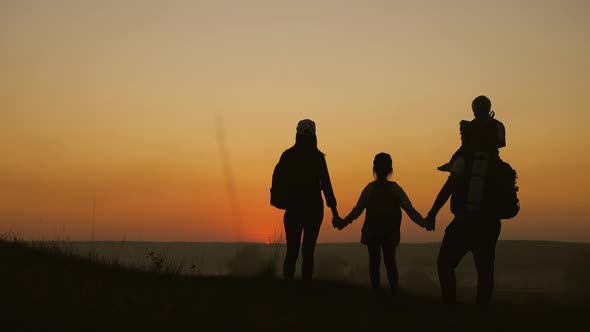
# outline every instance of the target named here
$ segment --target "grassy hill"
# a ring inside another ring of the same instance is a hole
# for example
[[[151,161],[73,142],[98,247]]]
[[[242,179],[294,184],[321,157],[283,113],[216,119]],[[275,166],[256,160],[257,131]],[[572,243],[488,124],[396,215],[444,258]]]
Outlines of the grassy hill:
[[[272,277],[200,277],[158,272],[149,272],[103,261],[94,257],[80,257],[46,247],[36,247],[29,244],[10,241],[0,241],[0,286],[2,326],[11,328],[5,331],[32,330],[122,331],[151,330],[190,331],[445,331],[526,331],[541,330],[578,331],[585,321],[587,308],[584,297],[558,298],[546,295],[516,290],[498,292],[494,307],[490,313],[478,313],[470,303],[461,304],[453,313],[440,306],[438,297],[404,293],[396,299],[374,297],[366,287],[335,281],[317,281],[311,291],[301,288],[299,283],[285,283]]]
[[[42,245],[56,245],[66,251],[84,255],[92,254],[118,261],[123,265],[144,268],[152,266],[155,258],[163,258],[173,271],[181,266],[186,274],[257,276],[272,260],[276,269],[280,270],[286,249],[284,245],[271,245],[247,243],[132,242],[128,241],[94,242],[68,242],[46,242]],[[576,294],[582,289],[590,291],[590,244],[542,241],[498,241],[496,253],[496,288],[499,292],[518,289],[528,292],[536,292],[557,296],[567,293]],[[366,247],[358,243],[319,243],[316,248],[316,277],[328,280],[337,280],[367,286],[369,282],[368,273],[368,261]],[[440,243],[401,243],[397,251],[401,287],[413,293],[432,296],[439,295],[436,264]],[[459,296],[468,301],[473,298],[473,290],[477,281],[472,255],[467,255],[456,270],[460,289]],[[155,253],[155,257],[148,254]]]

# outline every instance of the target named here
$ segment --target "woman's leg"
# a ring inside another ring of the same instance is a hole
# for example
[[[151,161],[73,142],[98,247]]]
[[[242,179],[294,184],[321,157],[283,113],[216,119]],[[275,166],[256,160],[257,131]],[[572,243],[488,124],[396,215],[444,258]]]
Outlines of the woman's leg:
[[[367,245],[369,256],[369,272],[370,276],[371,286],[374,291],[378,291],[380,288],[380,271],[381,251],[381,247],[378,243],[374,241],[370,241]]]
[[[303,258],[302,267],[302,273],[303,281],[307,283],[311,283],[313,277],[314,261],[314,253],[323,217],[323,206],[320,206],[320,208],[314,211],[310,211],[311,213],[305,219],[303,230],[303,241],[302,254]]]
[[[287,251],[284,263],[284,280],[293,280],[295,272],[297,259],[298,257],[300,246],[302,230],[303,229],[301,220],[296,212],[287,209],[284,216],[284,223],[287,246]]]
[[[397,265],[396,260],[396,244],[390,241],[385,241],[382,245],[384,259],[384,263],[386,267],[389,282],[391,291],[393,295],[397,294],[399,287],[399,281]]]

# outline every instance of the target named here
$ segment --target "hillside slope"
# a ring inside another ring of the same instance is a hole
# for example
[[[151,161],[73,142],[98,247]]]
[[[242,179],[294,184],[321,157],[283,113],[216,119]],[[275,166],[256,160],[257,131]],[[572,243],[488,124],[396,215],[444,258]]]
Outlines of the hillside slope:
[[[585,306],[565,299],[559,300],[539,295],[519,292],[498,294],[493,311],[486,314],[479,313],[469,304],[462,304],[451,314],[439,304],[438,298],[404,294],[397,298],[375,298],[366,288],[339,282],[317,281],[311,291],[303,289],[298,283],[288,284],[273,278],[193,277],[141,271],[102,262],[98,260],[65,254],[53,249],[33,247],[23,243],[0,241],[0,292],[2,299],[2,326],[11,327],[10,331],[27,330],[131,331],[142,330],[201,331],[417,331],[471,331],[576,330],[584,320]]]

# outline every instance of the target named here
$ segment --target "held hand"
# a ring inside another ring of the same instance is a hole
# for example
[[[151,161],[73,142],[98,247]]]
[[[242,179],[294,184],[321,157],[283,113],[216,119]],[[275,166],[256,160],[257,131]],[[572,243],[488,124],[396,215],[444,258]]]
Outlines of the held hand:
[[[341,220],[341,218],[336,216],[333,216],[332,223],[332,224],[334,228],[338,228],[340,224]]]
[[[425,218],[421,218],[419,222],[417,222],[417,226],[418,225],[422,228],[426,229],[428,226],[428,224]]]
[[[338,229],[341,230],[343,229],[351,223],[346,219],[344,219],[340,218],[339,226]]]
[[[348,222],[345,220],[339,217],[333,218],[332,225],[339,230],[341,230],[344,228],[348,225]]]
[[[435,221],[436,216],[432,214],[429,213],[427,217],[424,219],[425,223],[425,229],[428,231],[433,231],[435,230],[436,220]]]
[[[336,207],[332,207],[332,224],[334,228],[338,228],[339,230],[343,229],[341,227],[342,219],[339,215],[338,211]]]

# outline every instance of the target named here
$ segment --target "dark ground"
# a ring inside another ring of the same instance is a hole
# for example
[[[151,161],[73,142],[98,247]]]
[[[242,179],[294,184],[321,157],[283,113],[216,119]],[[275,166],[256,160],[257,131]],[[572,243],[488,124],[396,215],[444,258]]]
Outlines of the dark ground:
[[[10,241],[0,241],[0,264],[1,323],[4,331],[34,330],[39,331],[108,331],[112,330],[221,331],[537,331],[588,331],[590,325],[585,294],[573,292],[568,296],[547,295],[519,290],[497,292],[493,310],[487,313],[477,312],[472,303],[463,303],[453,312],[447,311],[439,302],[439,297],[404,293],[397,298],[376,298],[366,287],[333,281],[316,281],[312,291],[306,291],[298,283],[288,284],[271,277],[201,277],[143,271],[100,261],[96,258],[74,256],[55,249]]]

